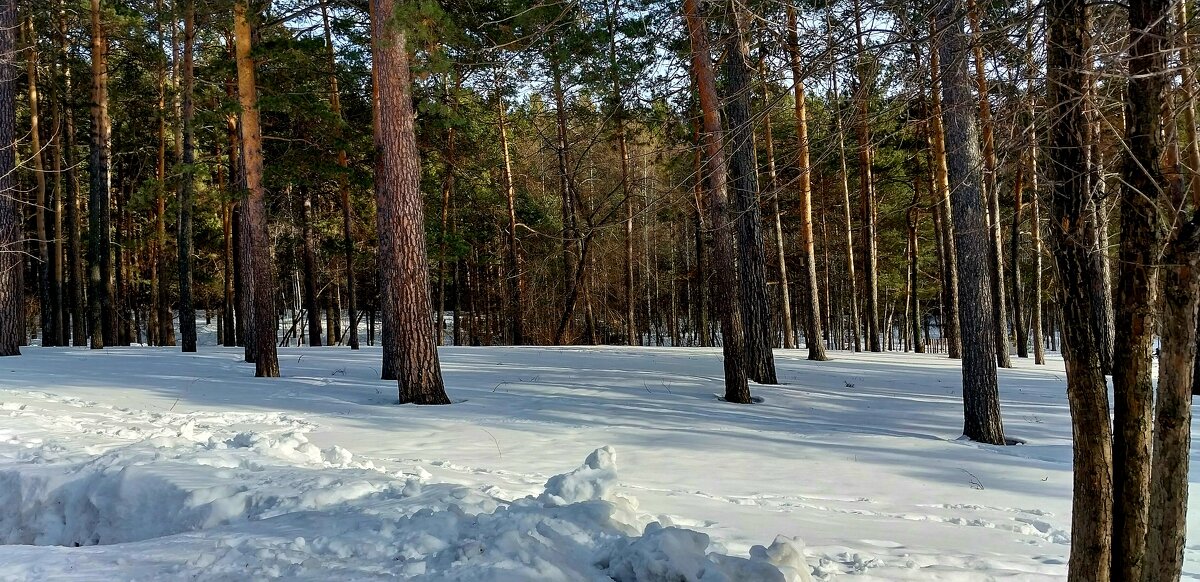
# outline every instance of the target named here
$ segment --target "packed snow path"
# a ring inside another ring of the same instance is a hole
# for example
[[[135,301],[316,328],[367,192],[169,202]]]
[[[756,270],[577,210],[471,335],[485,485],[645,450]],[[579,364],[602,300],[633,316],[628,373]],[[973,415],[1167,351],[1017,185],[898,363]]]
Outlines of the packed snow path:
[[[282,349],[283,379],[256,380],[236,349],[212,348],[186,355],[168,349],[122,348],[99,351],[30,347],[23,356],[0,361],[0,545],[0,579],[364,579],[398,577],[431,580],[794,580],[859,575],[866,579],[1057,579],[1064,575],[1069,541],[1070,433],[1061,360],[1040,368],[1025,360],[999,374],[1006,431],[1028,444],[1012,447],[983,446],[960,440],[961,410],[957,364],[937,355],[831,353],[833,362],[807,362],[802,351],[777,351],[780,386],[753,386],[763,405],[738,406],[721,403],[719,350],[679,348],[442,348],[443,367],[454,406],[396,406],[395,383],[379,381],[377,349]],[[1187,573],[1200,575],[1199,548],[1189,545]]]

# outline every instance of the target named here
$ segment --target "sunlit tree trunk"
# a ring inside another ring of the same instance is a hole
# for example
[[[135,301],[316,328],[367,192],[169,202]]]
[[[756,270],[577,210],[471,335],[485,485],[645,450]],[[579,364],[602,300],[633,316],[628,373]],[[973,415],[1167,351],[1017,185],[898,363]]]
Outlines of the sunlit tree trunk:
[[[526,341],[524,327],[524,302],[525,290],[523,257],[521,251],[517,234],[518,222],[516,212],[516,197],[512,171],[505,107],[499,70],[497,71],[495,96],[498,126],[500,134],[503,163],[502,173],[507,205],[508,230],[507,234],[506,257],[507,273],[505,277],[508,299],[508,312],[510,340],[513,345],[523,345]]]
[[[372,0],[374,16],[372,27],[374,76],[378,93],[376,175],[375,182],[382,300],[390,306],[384,312],[385,335],[390,334],[397,352],[396,367],[400,403],[431,404],[448,404],[439,363],[428,277],[424,215],[420,186],[420,165],[414,130],[414,117],[406,37],[394,18],[396,0]]]
[[[238,0],[234,7],[235,45],[238,80],[238,96],[241,108],[241,136],[242,164],[245,180],[246,196],[244,200],[243,231],[245,238],[241,241],[246,248],[243,281],[250,286],[251,319],[246,329],[253,328],[255,377],[278,377],[280,372],[275,341],[277,329],[274,300],[275,284],[267,223],[267,212],[263,182],[262,136],[259,118],[255,80],[256,75],[251,43],[252,28],[248,18],[247,0]]]
[[[809,351],[808,360],[823,361],[828,359],[822,339],[822,327],[819,289],[817,276],[812,213],[812,196],[807,113],[805,89],[799,51],[799,45],[795,9],[788,7],[788,40],[789,62],[793,77],[796,128],[799,145],[797,163],[799,178],[797,186],[800,221],[800,246],[804,255],[805,269],[803,280],[806,291],[802,296],[804,300],[804,318],[806,342]]]
[[[937,21],[931,22],[930,49],[931,93],[931,160],[934,171],[934,187],[935,205],[940,216],[941,230],[941,243],[943,247],[942,275],[943,297],[943,311],[941,321],[941,333],[947,344],[947,352],[950,359],[962,358],[961,319],[959,307],[958,254],[954,244],[955,232],[946,159],[946,147],[942,105],[941,69],[937,39]]]
[[[38,298],[42,346],[53,346],[57,344],[57,333],[51,329],[50,314],[51,310],[50,275],[50,248],[47,227],[47,188],[41,139],[40,120],[40,108],[38,87],[36,34],[32,16],[27,16],[22,27],[26,48],[27,87],[30,124],[29,134],[32,166],[35,180],[35,204],[34,209],[36,245],[37,250]]]
[[[683,0],[683,10],[690,42],[692,71],[699,95],[703,122],[702,138],[705,155],[704,174],[706,182],[704,206],[713,235],[711,293],[714,311],[720,315],[723,345],[725,384],[725,399],[730,402],[747,404],[752,400],[747,382],[744,337],[739,306],[736,261],[736,245],[726,183],[726,171],[718,97],[709,46],[707,25],[698,8],[696,0]]]

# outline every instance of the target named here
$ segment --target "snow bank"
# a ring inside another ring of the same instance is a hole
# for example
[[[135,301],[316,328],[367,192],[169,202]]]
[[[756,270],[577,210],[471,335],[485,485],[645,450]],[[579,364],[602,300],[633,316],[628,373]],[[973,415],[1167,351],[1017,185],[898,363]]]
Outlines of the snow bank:
[[[659,524],[638,511],[636,500],[618,493],[616,452],[610,446],[595,450],[578,469],[548,478],[542,494],[506,501],[477,488],[429,482],[430,474],[389,473],[337,446],[321,450],[308,441],[303,429],[285,428],[271,434],[233,429],[176,415],[160,415],[142,430],[121,432],[127,440],[95,454],[79,439],[23,439],[19,424],[0,444],[0,580],[51,579],[82,571],[111,571],[133,580],[194,578],[204,580],[283,579],[296,580],[400,578],[433,581],[799,582],[809,579],[801,544],[780,539],[769,548],[756,547],[749,557],[727,556],[702,533]],[[11,413],[15,421],[46,422],[46,411],[26,407]]]

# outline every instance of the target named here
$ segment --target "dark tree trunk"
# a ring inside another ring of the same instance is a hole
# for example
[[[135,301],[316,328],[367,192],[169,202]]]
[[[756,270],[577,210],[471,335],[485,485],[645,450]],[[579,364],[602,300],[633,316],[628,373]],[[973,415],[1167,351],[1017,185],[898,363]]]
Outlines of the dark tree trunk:
[[[274,301],[275,285],[267,221],[261,143],[262,139],[255,83],[255,63],[252,56],[251,38],[252,28],[248,18],[246,0],[239,0],[235,4],[234,15],[239,102],[241,106],[242,164],[247,195],[244,200],[243,227],[243,243],[246,248],[243,282],[250,285],[248,303],[252,305],[249,323],[245,328],[251,331],[254,349],[255,377],[278,377],[280,372],[276,346],[277,324]]]
[[[907,221],[908,247],[908,265],[907,274],[909,293],[907,307],[913,351],[917,353],[925,353],[926,347],[921,333],[922,325],[922,318],[918,294],[919,282],[919,271],[918,264],[919,252],[917,231],[919,218],[919,189],[914,188],[914,200],[908,211]]]
[[[1071,582],[1108,582],[1112,551],[1112,448],[1107,386],[1099,360],[1100,345],[1097,337],[1089,281],[1098,275],[1091,259],[1091,238],[1088,234],[1090,193],[1087,188],[1088,167],[1085,156],[1090,132],[1082,101],[1087,80],[1085,69],[1090,42],[1088,8],[1083,0],[1050,0],[1046,7],[1047,35],[1047,98],[1051,137],[1047,169],[1052,189],[1050,235],[1058,272],[1059,294],[1063,317],[1064,355],[1067,366],[1068,397],[1074,434],[1073,461],[1072,539],[1068,577]]]
[[[81,235],[79,190],[76,170],[76,151],[74,113],[67,100],[73,93],[73,87],[69,55],[70,45],[64,4],[60,2],[58,18],[60,56],[63,66],[63,80],[65,152],[64,156],[66,165],[64,172],[65,183],[66,231],[66,246],[67,269],[69,273],[68,302],[71,315],[71,344],[78,347],[86,346],[89,340],[86,331],[87,310],[84,288],[85,277],[80,247]]]
[[[735,211],[737,262],[740,284],[740,303],[744,325],[748,378],[762,384],[777,384],[773,354],[769,307],[766,291],[765,254],[758,194],[757,175],[750,104],[752,66],[750,62],[741,15],[735,7],[727,15],[735,31],[730,37],[725,63],[727,101],[725,105],[731,143],[728,169]]]
[[[1010,245],[1011,258],[1010,267],[1012,274],[1012,289],[1011,293],[1012,317],[1016,340],[1017,355],[1021,358],[1028,358],[1028,342],[1023,311],[1023,288],[1020,264],[1020,244],[1022,219],[1024,207],[1023,197],[1025,165],[1022,158],[1018,163],[1014,183],[1014,209]]]
[[[1121,265],[1116,295],[1113,377],[1114,408],[1113,447],[1114,484],[1113,547],[1112,580],[1142,580],[1149,515],[1153,402],[1154,398],[1152,342],[1154,333],[1155,293],[1162,242],[1158,205],[1165,183],[1159,160],[1163,150],[1162,106],[1171,80],[1167,75],[1170,3],[1166,0],[1133,0],[1129,5],[1130,56],[1126,106],[1126,136],[1130,149],[1122,170],[1120,260]],[[1167,308],[1176,307],[1168,299]]]
[[[17,26],[17,12],[15,0],[0,0],[0,356],[20,356],[20,343],[25,331],[21,325],[20,314],[24,308],[22,255],[20,251],[21,223],[17,205],[19,194],[15,182],[16,138],[15,134],[16,112],[16,60],[19,55],[15,41],[15,33]]]
[[[878,283],[878,264],[876,236],[876,207],[868,100],[874,80],[872,66],[867,56],[862,28],[862,13],[858,0],[854,2],[855,37],[859,56],[857,64],[858,84],[854,93],[856,108],[856,129],[858,144],[860,173],[860,190],[862,221],[862,240],[864,259],[864,277],[866,285],[865,311],[867,340],[867,349],[872,352],[882,352],[881,338]]]
[[[1155,407],[1152,482],[1149,511],[1149,525],[1144,580],[1179,580],[1182,574],[1187,515],[1192,389],[1197,358],[1197,309],[1200,298],[1200,209],[1194,209],[1194,219],[1183,223],[1168,247],[1164,257],[1161,332],[1162,343]]]
[[[959,310],[962,315],[963,364],[962,369],[965,419],[964,434],[973,441],[1001,445],[1005,444],[999,401],[993,328],[996,323],[991,309],[990,276],[988,265],[987,211],[982,190],[982,161],[966,63],[967,44],[962,25],[961,7],[956,0],[942,0],[936,22],[945,28],[939,44],[947,156],[948,179],[951,191],[959,279],[962,284],[959,297]]]
[[[43,347],[57,345],[57,333],[51,328],[51,273],[50,238],[47,228],[47,186],[45,177],[44,154],[41,141],[36,34],[32,18],[30,14],[23,23],[22,31],[25,38],[28,102],[30,122],[29,138],[30,142],[30,155],[35,181],[34,209],[37,256],[37,269],[39,320]]]
[[[181,352],[196,352],[197,338],[195,308],[193,300],[192,279],[193,228],[192,215],[195,198],[195,162],[193,85],[194,81],[194,55],[195,33],[194,29],[195,11],[194,0],[186,0],[184,11],[184,38],[182,108],[183,138],[183,167],[178,197],[179,212],[178,229],[179,308]]]
[[[111,131],[108,114],[107,92],[108,80],[107,55],[108,45],[101,19],[101,0],[91,0],[91,42],[92,80],[91,107],[92,121],[91,136],[89,224],[90,302],[91,348],[98,349],[114,344],[112,316],[114,311],[111,293],[111,228],[109,159],[111,143]]]
[[[312,229],[312,206],[311,195],[308,188],[301,186],[302,206],[301,211],[302,243],[302,260],[304,272],[304,307],[306,314],[308,331],[308,340],[310,347],[318,347],[322,345],[322,327],[320,313],[319,293],[317,281],[317,272]]]
[[[720,314],[723,345],[725,384],[725,399],[730,402],[748,404],[751,400],[746,373],[745,339],[739,306],[734,225],[730,213],[728,192],[726,188],[726,169],[718,97],[709,46],[707,25],[699,11],[696,0],[684,0],[683,9],[689,36],[692,69],[700,99],[703,123],[702,137],[705,154],[705,209],[713,235],[711,294],[714,311]]]
[[[396,351],[396,366],[400,403],[449,404],[440,370],[428,278],[424,215],[419,185],[420,167],[415,136],[406,36],[393,20],[395,0],[372,0],[374,17],[372,27],[374,76],[378,93],[376,175],[375,182],[382,296],[388,308],[384,310],[385,335],[390,335]]]

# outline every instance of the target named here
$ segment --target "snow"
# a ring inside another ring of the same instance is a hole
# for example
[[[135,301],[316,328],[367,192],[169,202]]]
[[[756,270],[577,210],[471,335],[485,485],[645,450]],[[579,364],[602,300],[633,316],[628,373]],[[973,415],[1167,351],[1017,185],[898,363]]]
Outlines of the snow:
[[[164,348],[31,348],[0,363],[0,580],[115,579],[577,581],[809,581],[853,576],[866,580],[1061,580],[1069,548],[1071,453],[1062,361],[1039,368],[1024,360],[1000,374],[1006,431],[1028,444],[1001,448],[961,441],[961,405],[958,365],[938,355],[832,353],[830,362],[808,362],[801,351],[776,351],[781,386],[752,386],[765,403],[743,407],[720,402],[720,350],[693,348],[442,348],[443,367],[453,406],[396,406],[395,383],[379,381],[377,348],[281,348],[282,379],[256,379],[236,348],[205,347],[195,355]],[[1200,553],[1189,545],[1186,575],[1200,575]]]

